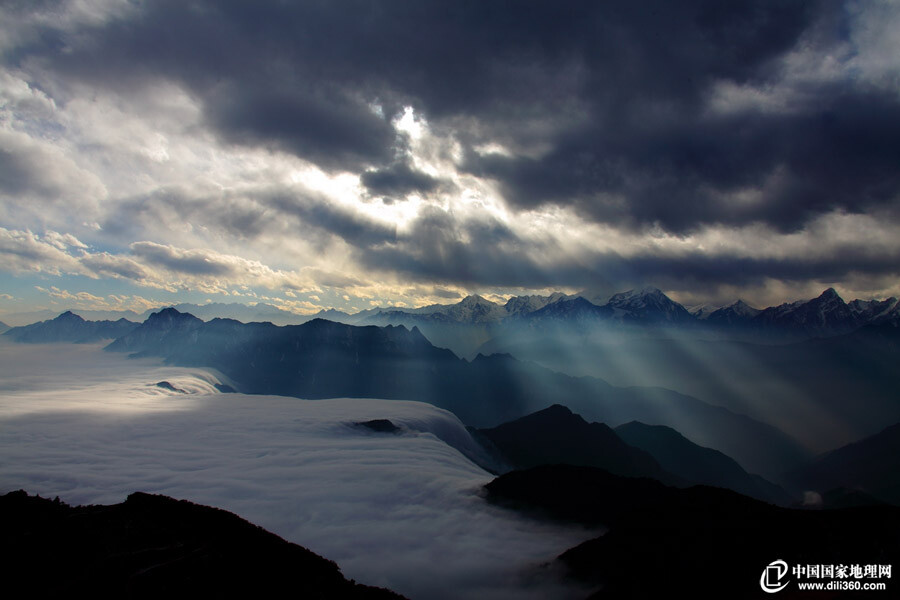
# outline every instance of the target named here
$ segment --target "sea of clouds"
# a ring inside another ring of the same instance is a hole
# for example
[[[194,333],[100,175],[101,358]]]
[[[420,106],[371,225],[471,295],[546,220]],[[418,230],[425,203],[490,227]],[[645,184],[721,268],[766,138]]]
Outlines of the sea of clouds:
[[[583,597],[586,591],[559,586],[546,564],[563,551],[597,534],[584,529],[539,523],[485,502],[481,487],[494,477],[467,458],[480,452],[461,422],[447,411],[419,402],[361,399],[302,400],[293,398],[217,393],[218,373],[168,366],[151,359],[132,360],[89,345],[26,345],[2,343],[0,347],[0,494],[19,489],[76,504],[120,503],[132,491],[157,493],[223,508],[339,563],[345,575],[365,584],[386,586],[414,599]],[[403,429],[400,434],[378,433],[353,424],[372,419],[388,419]],[[185,394],[154,385],[164,380]]]

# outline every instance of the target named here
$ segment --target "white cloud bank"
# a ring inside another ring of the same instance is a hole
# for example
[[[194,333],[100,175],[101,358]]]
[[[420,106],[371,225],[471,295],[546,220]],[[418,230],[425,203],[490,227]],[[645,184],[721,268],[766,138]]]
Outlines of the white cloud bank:
[[[281,397],[214,394],[215,375],[200,370],[163,366],[149,360],[135,361],[104,353],[95,346],[35,346],[0,344],[0,494],[20,488],[74,504],[119,502],[136,489],[224,508],[339,563],[346,576],[367,584],[387,586],[412,598],[559,598],[584,596],[584,590],[563,589],[536,573],[536,567],[592,535],[584,530],[538,524],[486,503],[479,491],[493,477],[469,461],[456,449],[473,443],[461,423],[450,413],[423,403],[360,399],[309,401]],[[352,426],[351,422],[386,418],[405,429],[402,435],[380,434]],[[155,387],[162,379],[190,393],[182,394]]]

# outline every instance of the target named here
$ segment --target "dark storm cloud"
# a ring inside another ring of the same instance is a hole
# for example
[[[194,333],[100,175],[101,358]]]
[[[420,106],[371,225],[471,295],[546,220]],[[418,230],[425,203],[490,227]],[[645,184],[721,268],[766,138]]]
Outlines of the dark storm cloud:
[[[374,220],[362,214],[340,206],[312,191],[276,185],[264,185],[254,189],[249,189],[236,193],[225,192],[211,195],[183,189],[166,189],[121,202],[103,223],[103,230],[124,240],[136,236],[149,223],[172,227],[186,223],[202,223],[242,239],[255,239],[264,236],[274,239],[284,236],[300,236],[323,247],[332,236],[337,236],[353,246],[366,247],[396,240],[396,226]]]
[[[507,204],[520,211],[551,204],[573,207],[582,218],[639,229],[651,225],[682,234],[711,223],[738,226],[758,222],[782,231],[797,231],[823,213],[879,211],[890,215],[900,192],[900,104],[896,96],[849,76],[821,82],[785,80],[778,61],[797,47],[823,60],[848,42],[852,13],[837,1],[544,2],[540,1],[253,2],[148,2],[127,16],[62,37],[49,34],[28,48],[27,57],[62,76],[127,91],[163,79],[177,81],[202,103],[206,123],[227,142],[285,149],[329,169],[356,171],[372,195],[396,196],[433,190],[440,183],[411,169],[402,158],[409,148],[389,123],[405,105],[411,105],[439,131],[452,131],[467,148],[465,170],[498,181]],[[518,281],[540,272],[526,257],[521,243],[508,270],[493,233],[463,231],[428,212],[420,217],[417,244],[334,206],[279,196],[269,204],[361,247],[385,245],[363,261],[455,280],[485,280],[491,274]],[[754,105],[711,111],[712,92],[722,83],[781,93],[787,105],[771,111]],[[513,155],[479,154],[474,148],[494,140],[505,145]],[[247,218],[246,231],[262,231],[259,211],[236,211],[235,218]],[[7,62],[25,61],[21,51],[7,54]]]
[[[435,190],[439,184],[439,180],[413,168],[404,163],[398,163],[384,169],[376,170],[369,170],[360,175],[361,182],[371,194],[392,197],[402,197],[412,192],[426,193]]]
[[[359,247],[368,247],[396,240],[396,227],[377,222],[363,215],[314,196],[300,196],[296,194],[285,193],[271,195],[266,199],[266,203],[284,214],[296,217],[304,226],[338,236],[351,245]]]
[[[582,213],[602,222],[634,225],[658,224],[670,231],[685,232],[707,222],[737,226],[760,221],[783,231],[798,230],[814,217],[837,209],[853,213],[896,204],[900,187],[900,105],[893,94],[835,91],[831,97],[819,98],[816,109],[807,113],[779,115],[741,114],[716,118],[687,116],[648,128],[627,125],[584,130],[561,140],[553,151],[540,159],[512,158],[495,155],[470,157],[469,168],[476,173],[497,178],[504,187],[507,201],[527,209],[549,202],[573,205]],[[760,199],[746,204],[733,196],[748,190],[758,190]]]
[[[465,286],[549,287],[558,286],[589,288],[599,281],[638,286],[649,282],[670,289],[683,289],[687,286],[710,289],[723,284],[757,286],[772,278],[784,281],[836,281],[857,276],[900,277],[900,255],[895,248],[872,249],[860,243],[844,243],[822,239],[816,253],[758,257],[698,250],[673,254],[650,250],[628,254],[608,251],[571,255],[552,245],[537,247],[519,237],[502,223],[488,219],[459,221],[449,213],[435,209],[421,214],[395,242],[361,248],[358,258],[362,264],[374,269],[397,272],[415,281],[443,281]]]
[[[403,147],[387,120],[408,103],[434,122],[458,123],[460,138],[474,143],[499,139],[514,148],[539,141],[551,148],[541,159],[472,159],[471,170],[500,180],[512,205],[527,208],[545,203],[572,204],[589,217],[601,221],[655,223],[680,231],[700,222],[770,222],[780,228],[797,227],[810,215],[835,207],[857,210],[897,193],[897,179],[879,180],[897,145],[896,131],[873,127],[897,112],[896,100],[860,95],[847,88],[828,89],[817,108],[790,117],[756,114],[718,118],[701,110],[715,81],[755,84],[775,81],[774,61],[810,33],[826,52],[828,43],[840,41],[840,7],[831,2],[778,1],[608,2],[359,2],[152,2],[129,16],[72,37],[65,53],[48,46],[43,62],[73,77],[108,86],[129,86],[161,77],[179,81],[204,103],[207,122],[227,141],[284,148],[328,168],[371,169],[363,180],[374,193],[429,189],[433,182],[421,174],[389,166]],[[789,173],[783,195],[754,210],[735,209],[719,197],[742,185],[753,185],[780,166]],[[866,148],[865,156],[846,165],[842,159]],[[828,180],[810,185],[808,177],[828,173]],[[853,198],[850,188],[865,188],[872,193]],[[850,127],[865,126],[844,146]]]

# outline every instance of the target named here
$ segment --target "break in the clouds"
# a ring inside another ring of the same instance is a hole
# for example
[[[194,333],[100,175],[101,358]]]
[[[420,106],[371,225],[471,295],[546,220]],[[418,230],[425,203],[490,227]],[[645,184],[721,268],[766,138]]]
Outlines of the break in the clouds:
[[[682,298],[739,296],[766,303],[798,297],[819,286],[834,286],[853,298],[897,294],[900,251],[900,8],[893,2],[601,2],[151,2],[84,1],[5,4],[0,10],[0,215],[6,281],[41,281],[94,294],[97,282],[119,282],[130,295],[159,289],[222,295],[267,295],[298,311],[329,305],[358,308],[380,303],[420,304],[474,291],[499,294],[536,289],[620,288],[653,283]],[[81,244],[50,244],[53,235],[69,236]]]

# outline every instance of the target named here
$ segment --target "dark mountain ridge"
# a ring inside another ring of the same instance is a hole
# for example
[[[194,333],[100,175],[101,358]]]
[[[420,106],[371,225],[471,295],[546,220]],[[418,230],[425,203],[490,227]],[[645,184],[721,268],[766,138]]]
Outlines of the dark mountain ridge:
[[[116,321],[87,321],[70,311],[66,311],[53,319],[19,327],[10,328],[3,335],[17,342],[28,343],[58,343],[62,342],[77,343],[88,343],[121,337],[140,325],[122,318]]]
[[[896,505],[900,505],[900,422],[886,428],[874,435],[834,450],[816,458],[808,464],[787,474],[784,479],[799,491],[811,490],[824,494],[839,488],[861,492],[876,499]]]
[[[834,510],[802,510],[777,507],[724,489],[701,485],[679,490],[649,479],[620,477],[596,468],[556,465],[506,473],[487,484],[488,500],[542,519],[552,519],[608,528],[608,532],[564,552],[558,559],[572,578],[598,587],[590,599],[621,599],[681,597],[719,599],[723,597],[746,599],[762,597],[759,581],[769,563],[779,559],[791,565],[888,565],[900,561],[900,509],[886,505]],[[793,584],[778,596],[792,598],[813,597]],[[895,585],[890,578],[881,578],[889,591]],[[857,597],[851,592],[838,592],[839,597]],[[859,592],[861,598],[873,592]],[[791,581],[800,579],[794,572]]]
[[[0,497],[0,528],[3,532],[4,585],[7,590],[37,590],[40,597],[86,596],[95,598],[230,597],[281,597],[286,590],[301,598],[377,600],[403,598],[388,590],[361,585],[344,578],[336,564],[225,511],[157,495],[136,492],[118,505],[73,506],[17,491]]]
[[[649,477],[675,485],[683,482],[666,472],[650,454],[626,443],[607,425],[600,423],[589,423],[563,405],[556,404],[547,408],[490,429],[482,429],[478,432],[497,449],[509,463],[520,469],[549,464],[566,464],[598,467],[619,475],[634,477]]]

